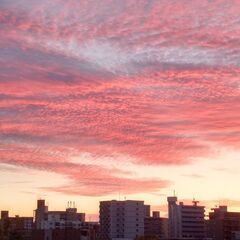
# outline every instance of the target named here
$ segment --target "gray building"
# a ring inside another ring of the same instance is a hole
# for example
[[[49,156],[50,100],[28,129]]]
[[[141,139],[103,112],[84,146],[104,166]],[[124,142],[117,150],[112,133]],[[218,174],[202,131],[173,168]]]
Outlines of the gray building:
[[[144,236],[144,219],[147,211],[143,201],[136,201],[132,200],[120,201],[113,200],[111,201],[100,201],[100,239],[105,240],[110,240],[121,239],[132,240],[139,236]]]
[[[192,239],[201,240],[205,238],[205,222],[204,218],[205,208],[204,206],[199,206],[197,201],[193,201],[193,205],[184,205],[181,201],[178,205],[177,201],[177,197],[173,196],[175,197],[168,197],[168,203],[169,225],[169,238],[172,239]]]

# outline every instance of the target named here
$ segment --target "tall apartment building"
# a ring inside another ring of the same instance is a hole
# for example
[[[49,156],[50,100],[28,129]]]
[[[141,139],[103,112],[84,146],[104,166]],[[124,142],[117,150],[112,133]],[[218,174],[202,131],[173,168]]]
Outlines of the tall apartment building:
[[[227,206],[220,206],[217,208],[213,208],[211,213],[210,211],[209,215],[209,219],[208,223],[209,227],[209,231],[208,236],[214,240],[228,240],[239,239],[240,229],[240,212],[228,212]]]
[[[192,239],[201,240],[205,238],[205,222],[204,218],[205,208],[204,206],[198,206],[198,202],[194,200],[192,205],[184,205],[181,201],[178,205],[177,201],[177,197],[173,196],[175,197],[168,197],[168,203],[169,225],[169,239]]]
[[[144,219],[146,214],[148,215],[149,211],[147,210],[150,208],[145,206],[143,201],[136,201],[132,200],[120,201],[113,200],[111,201],[100,201],[100,240],[110,240],[121,239],[132,240],[139,236],[144,236]]]

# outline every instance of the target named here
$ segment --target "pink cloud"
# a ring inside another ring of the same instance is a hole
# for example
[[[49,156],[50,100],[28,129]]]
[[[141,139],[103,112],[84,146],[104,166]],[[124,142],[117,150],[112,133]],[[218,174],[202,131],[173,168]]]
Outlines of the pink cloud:
[[[237,23],[240,5],[238,1],[198,1],[190,3],[186,1],[153,1],[151,5],[143,1],[124,1],[116,5],[114,1],[106,0],[96,5],[94,1],[83,2],[81,6],[75,1],[43,1],[39,3],[26,0],[21,4],[1,3],[0,17],[1,31],[0,46],[2,50],[0,54],[0,139],[1,145],[0,162],[56,172],[67,176],[75,183],[71,190],[65,186],[51,190],[72,193],[80,192],[87,195],[102,194],[106,194],[117,191],[116,187],[100,188],[106,181],[115,183],[119,188],[128,193],[142,192],[146,189],[153,191],[168,184],[163,180],[135,180],[116,176],[120,172],[108,174],[103,166],[95,171],[84,165],[71,165],[71,157],[84,152],[92,153],[97,159],[117,153],[135,160],[136,164],[174,165],[189,164],[197,157],[216,155],[210,143],[233,148],[239,148],[240,122],[239,102],[240,98],[239,86],[240,58],[238,37],[240,29]],[[85,171],[91,177],[76,177],[76,169]],[[92,182],[97,175],[100,181]]]

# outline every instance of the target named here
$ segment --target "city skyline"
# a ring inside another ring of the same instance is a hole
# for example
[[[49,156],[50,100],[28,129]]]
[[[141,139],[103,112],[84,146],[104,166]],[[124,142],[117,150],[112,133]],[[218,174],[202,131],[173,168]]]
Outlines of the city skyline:
[[[39,1],[33,0],[1,0],[0,6],[0,209],[6,209],[15,214],[24,215],[31,215],[36,199],[43,198],[48,200],[52,209],[62,209],[67,201],[75,201],[80,210],[94,216],[98,213],[98,202],[110,199],[133,199],[144,200],[158,210],[167,212],[166,197],[172,195],[174,190],[179,198],[188,202],[194,198],[199,200],[208,208],[218,205],[227,205],[234,211],[240,211],[240,193],[238,189],[240,165],[240,22],[239,16],[240,4],[238,0],[153,0],[149,1],[123,0],[82,1],[68,0]]]
[[[51,210],[44,199],[37,199],[33,217],[16,215],[12,218],[7,210],[1,210],[0,215],[0,239],[43,240],[49,239],[54,240],[64,239],[69,240],[142,240],[172,240],[176,239],[183,240],[189,239],[190,240],[238,240],[240,236],[240,212],[229,211],[228,206],[224,205],[216,206],[206,215],[206,208],[198,201],[194,199],[191,203],[187,203],[180,200],[175,196],[167,196],[168,208],[168,217],[163,216],[160,212],[152,209],[152,206],[141,200],[105,200],[99,202],[99,221],[87,219],[85,212],[79,212],[74,202],[69,201],[66,206],[65,210]]]

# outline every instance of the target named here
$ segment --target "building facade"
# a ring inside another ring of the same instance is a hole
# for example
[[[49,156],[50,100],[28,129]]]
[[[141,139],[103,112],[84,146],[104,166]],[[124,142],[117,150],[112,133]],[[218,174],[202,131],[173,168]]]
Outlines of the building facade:
[[[113,200],[111,201],[104,201],[100,202],[100,240],[108,240],[121,239],[132,240],[139,236],[144,236],[144,220],[148,207],[145,206],[143,201],[136,201],[132,200],[120,201]]]
[[[240,212],[228,212],[227,206],[220,206],[217,208],[213,208],[211,213],[210,211],[209,216],[209,231],[208,235],[214,240],[230,240],[239,239],[240,237]]]
[[[203,206],[199,206],[197,201],[193,201],[193,205],[184,205],[181,201],[178,205],[177,201],[177,197],[173,196],[175,197],[168,197],[168,203],[169,225],[169,238],[172,239],[192,239],[201,240],[205,238],[205,219],[204,221],[205,213],[205,207]]]
[[[35,211],[35,218],[36,228],[33,232],[33,239],[36,240],[96,240],[97,236],[97,232],[99,227],[99,223],[91,223],[85,221],[85,213],[78,213],[75,204],[69,203],[65,211],[49,211],[46,205],[44,200],[38,200],[37,204],[37,208]]]
[[[160,212],[156,211],[155,210],[152,214],[152,216],[146,217],[145,216],[144,225],[144,233],[145,237],[152,238],[159,240],[164,239],[168,239],[168,219],[166,218],[161,218],[160,216]]]
[[[32,240],[33,221],[33,217],[21,217],[17,215],[14,217],[9,217],[9,212],[7,211],[1,211],[0,228],[0,239],[15,239],[28,240]]]

